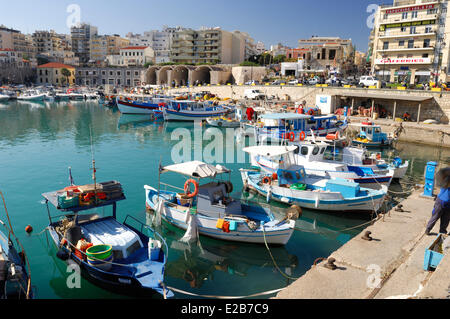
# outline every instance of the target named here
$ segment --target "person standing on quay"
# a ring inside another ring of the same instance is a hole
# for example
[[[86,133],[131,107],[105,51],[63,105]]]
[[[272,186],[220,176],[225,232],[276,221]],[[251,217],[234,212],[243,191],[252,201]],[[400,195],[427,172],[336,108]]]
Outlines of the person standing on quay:
[[[450,220],[450,167],[448,168],[442,169],[437,173],[436,178],[436,185],[442,189],[437,197],[435,205],[433,210],[431,219],[428,223],[425,234],[428,236],[439,219],[440,221],[440,228],[439,233],[447,234],[447,228],[449,224]]]

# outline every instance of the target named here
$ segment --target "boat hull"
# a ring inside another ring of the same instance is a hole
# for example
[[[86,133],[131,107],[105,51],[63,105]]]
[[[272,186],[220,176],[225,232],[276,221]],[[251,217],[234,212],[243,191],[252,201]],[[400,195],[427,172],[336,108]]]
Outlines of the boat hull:
[[[251,231],[244,221],[237,224],[237,230],[226,234],[222,229],[217,229],[217,218],[212,218],[198,213],[196,216],[199,234],[220,240],[261,244],[282,245],[286,245],[294,231],[295,221],[288,221],[283,225],[276,227],[277,221],[271,221],[263,226],[259,226],[255,231]],[[161,214],[162,218],[169,223],[181,229],[187,230],[188,226],[186,219],[188,210],[184,211],[172,208],[166,207]],[[153,201],[158,198],[157,190],[149,186],[145,186],[146,194],[146,207],[152,210],[156,210],[156,203]]]
[[[348,212],[352,211],[359,212],[366,212],[377,211],[381,206],[386,195],[387,187],[383,186],[383,190],[374,195],[355,198],[343,198],[340,193],[323,193],[308,191],[294,190],[265,184],[260,185],[249,178],[248,171],[242,170],[241,175],[244,185],[248,188],[271,200],[291,205],[295,204],[307,209],[325,211]]]
[[[119,110],[122,114],[152,114],[159,109],[159,106],[155,104],[146,103],[128,102],[120,100],[117,100],[117,106]]]
[[[163,113],[165,121],[203,121],[213,117],[219,117],[224,115],[228,110],[224,109],[223,110],[205,111],[177,111],[169,109],[164,108]]]

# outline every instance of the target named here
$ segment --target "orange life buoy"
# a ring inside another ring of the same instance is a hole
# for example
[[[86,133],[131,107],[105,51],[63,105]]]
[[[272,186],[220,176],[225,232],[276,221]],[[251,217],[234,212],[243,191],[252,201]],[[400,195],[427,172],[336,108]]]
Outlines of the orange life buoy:
[[[288,133],[289,140],[292,142],[294,142],[295,138],[295,133],[293,132],[289,132],[291,133]]]
[[[308,112],[308,115],[312,116],[313,114],[314,116],[314,112],[311,108]]]
[[[269,176],[265,176],[267,177],[264,177],[262,181],[264,185],[265,184],[270,184],[272,180],[271,179]]]
[[[306,138],[306,134],[303,130],[301,133],[300,131],[300,136],[299,137],[300,141],[304,141]]]
[[[184,186],[184,190],[186,195],[190,198],[193,198],[198,195],[199,189],[199,185],[197,181],[193,179],[188,179],[190,180],[187,180]],[[190,193],[189,189],[189,185],[192,184],[193,184],[195,188],[194,192],[192,193]]]

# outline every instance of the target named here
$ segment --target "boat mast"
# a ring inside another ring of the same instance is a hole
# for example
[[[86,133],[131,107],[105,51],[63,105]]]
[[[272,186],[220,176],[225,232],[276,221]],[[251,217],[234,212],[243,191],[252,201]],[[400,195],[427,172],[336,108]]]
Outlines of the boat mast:
[[[92,131],[90,126],[90,136],[92,160],[92,168],[91,168],[93,172],[92,178],[94,182],[94,202],[96,206],[97,204],[97,197],[96,178],[96,171],[95,162],[93,145],[92,136]]]

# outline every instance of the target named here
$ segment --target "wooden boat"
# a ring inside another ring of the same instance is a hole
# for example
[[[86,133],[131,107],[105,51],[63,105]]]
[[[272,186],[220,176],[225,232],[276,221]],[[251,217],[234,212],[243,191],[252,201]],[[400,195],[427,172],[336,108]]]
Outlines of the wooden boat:
[[[0,220],[0,225],[3,225],[3,230],[0,230],[0,299],[29,299],[33,298],[33,290],[31,284],[30,265],[26,254],[22,245],[14,233],[7,211],[6,212],[8,224]],[[0,193],[4,202],[3,194],[0,191]]]
[[[257,206],[245,205],[239,200],[231,198],[232,185],[229,181],[217,180],[215,178],[232,172],[222,166],[214,166],[197,161],[180,164],[177,164],[160,168],[160,173],[173,172],[190,177],[185,186],[185,193],[181,194],[174,191],[160,190],[162,183],[156,188],[146,185],[145,187],[147,208],[160,215],[162,219],[182,229],[195,227],[200,235],[207,236],[221,240],[262,244],[286,245],[293,233],[295,224],[295,220],[288,219],[280,221],[276,219],[270,210]],[[195,193],[189,193],[188,189],[189,183],[193,183],[196,188]],[[210,179],[208,183],[199,185],[199,180]]]
[[[315,116],[293,113],[267,113],[260,116],[258,123],[248,123],[244,124],[244,129],[248,131],[253,129],[255,138],[258,143],[273,142],[298,142],[306,140],[308,136],[312,135],[325,137],[329,135],[344,132],[348,125],[346,121],[342,122],[337,120],[336,115],[322,116]]]
[[[131,216],[127,216],[122,224],[116,218],[116,203],[125,199],[120,183],[116,182],[96,183],[94,174],[94,185],[70,186],[60,190],[42,194],[45,199],[48,211],[49,223],[48,230],[56,246],[60,248],[57,255],[61,259],[67,262],[75,262],[81,269],[82,275],[97,285],[121,294],[132,295],[152,294],[156,292],[167,297],[173,296],[173,292],[164,288],[163,282],[165,265],[167,261],[168,251],[164,238],[152,229]],[[112,216],[101,217],[95,214],[80,214],[100,207],[105,208],[112,207]],[[63,212],[63,218],[56,219],[50,215],[49,203],[56,207],[59,212]]]
[[[219,117],[223,116],[231,111],[229,108],[221,106],[213,106],[208,103],[204,103],[193,101],[184,101],[179,100],[175,101],[170,101],[166,107],[162,108],[164,119],[166,121],[202,121],[211,118]]]
[[[156,112],[160,112],[160,108],[165,106],[165,99],[152,99],[145,101],[139,100],[125,99],[118,97],[116,101],[119,111],[123,114],[153,114]]]
[[[224,117],[223,116],[221,117],[209,118],[206,120],[208,125],[215,127],[231,128],[235,128],[240,127],[241,124],[240,121],[239,121],[235,119]]]
[[[241,175],[245,188],[253,190],[261,195],[266,197],[268,202],[272,200],[290,205],[294,204],[304,208],[325,211],[345,211],[370,212],[378,210],[382,204],[387,193],[387,187],[383,185],[380,190],[361,188],[359,184],[345,179],[327,179],[316,177],[306,176],[305,169],[301,166],[297,165],[284,169],[278,169],[276,175],[263,173],[258,171],[252,170],[241,169]]]
[[[303,166],[307,175],[318,176],[324,178],[342,178],[359,184],[363,187],[375,189],[380,189],[382,185],[389,186],[393,178],[394,170],[386,170],[375,172],[370,168],[363,168],[355,166],[351,166],[345,163],[339,163],[325,160],[325,158],[329,158],[333,149],[326,143],[302,142],[301,144],[288,146],[255,146],[242,149],[251,155],[251,161],[252,165],[259,168],[268,173],[276,173],[279,168],[294,165],[298,165]]]
[[[360,129],[359,136],[351,142],[355,145],[361,145],[367,148],[376,147],[390,147],[397,139],[391,134],[387,134],[382,132],[381,126],[375,124],[371,122],[364,122],[359,125]]]

